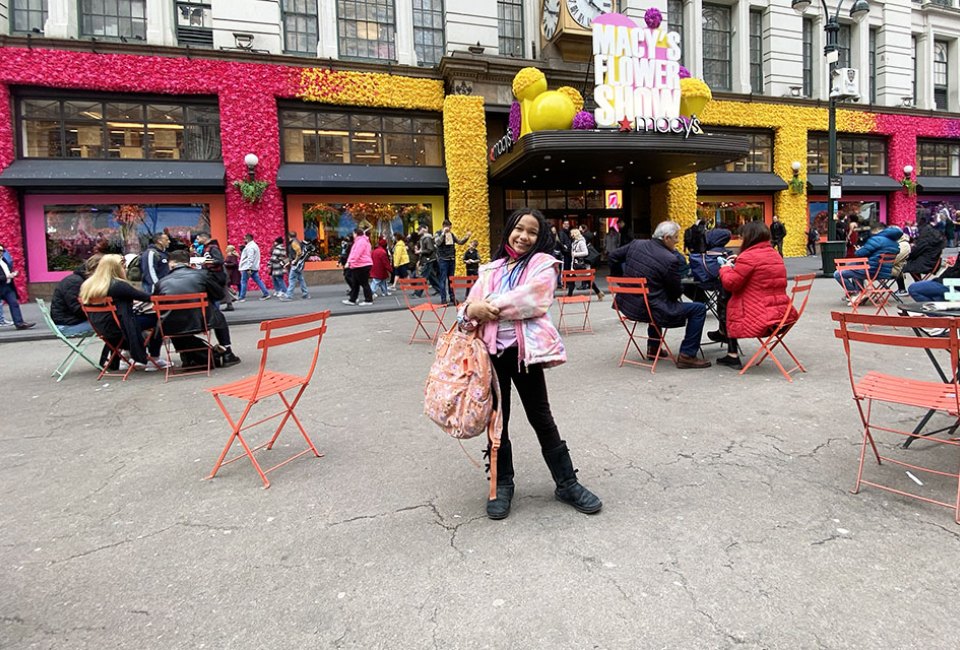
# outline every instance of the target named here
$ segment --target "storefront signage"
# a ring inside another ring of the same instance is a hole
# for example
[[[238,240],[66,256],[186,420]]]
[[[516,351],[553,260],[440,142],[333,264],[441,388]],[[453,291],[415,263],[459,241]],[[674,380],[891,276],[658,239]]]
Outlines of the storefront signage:
[[[493,144],[490,149],[488,157],[490,162],[494,161],[502,155],[508,152],[512,149],[513,141],[513,136],[511,128],[508,126],[505,135]]]
[[[646,132],[671,133],[682,134],[686,139],[692,134],[697,134],[702,133],[701,124],[698,118],[695,116],[691,118],[680,117],[670,118],[640,118],[636,126],[636,130]]]
[[[607,14],[594,22],[592,38],[595,79],[594,99],[597,105],[594,115],[598,127],[613,127],[626,117],[638,130],[681,133],[671,128],[665,131],[657,126],[664,119],[668,124],[679,126],[681,93],[680,80],[681,37],[679,33],[636,26],[631,19],[620,14]]]

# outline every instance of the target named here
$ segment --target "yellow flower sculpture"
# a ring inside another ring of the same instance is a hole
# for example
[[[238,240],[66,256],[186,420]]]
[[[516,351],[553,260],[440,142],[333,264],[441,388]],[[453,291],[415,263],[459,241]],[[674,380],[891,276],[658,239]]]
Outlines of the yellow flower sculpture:
[[[557,89],[557,91],[567,96],[573,103],[575,112],[579,112],[583,110],[584,100],[580,92],[574,88],[569,86],[562,86]]]
[[[700,79],[692,77],[680,79],[681,98],[680,103],[680,114],[691,118],[694,115],[699,116],[708,102],[712,101],[712,93],[708,85]]]
[[[532,104],[535,98],[547,90],[547,81],[542,71],[534,67],[527,67],[520,70],[515,76],[512,83],[512,90],[521,107],[521,122],[520,137],[532,131],[529,116]]]
[[[434,111],[442,111],[444,95],[443,82],[439,80],[423,79],[386,74],[337,71],[324,68],[307,68],[302,70],[297,97],[309,101],[334,104]]]
[[[451,95],[445,98],[443,106],[444,142],[449,188],[448,214],[459,235],[471,230],[473,238],[478,240],[482,258],[489,259],[490,241],[486,128],[483,97]],[[457,254],[457,275],[465,272],[461,254]]]

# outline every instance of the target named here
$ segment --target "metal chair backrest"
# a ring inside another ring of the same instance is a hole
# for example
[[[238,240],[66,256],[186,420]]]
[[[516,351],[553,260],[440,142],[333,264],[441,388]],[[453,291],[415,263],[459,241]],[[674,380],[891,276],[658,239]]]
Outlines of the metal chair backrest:
[[[878,262],[873,274],[870,279],[874,281],[878,280],[884,268],[888,268],[888,276],[892,269],[894,263],[895,263],[897,255],[892,253],[881,253],[878,257]]]
[[[836,270],[841,272],[846,271],[862,271],[869,276],[869,260],[866,258],[837,258],[835,261]]]
[[[449,280],[450,282],[450,287],[455,291],[462,289],[468,292],[478,280],[478,276],[470,275],[472,276],[450,276]]]
[[[561,272],[561,281],[564,287],[581,282],[588,282],[592,284],[595,281],[596,273],[595,269],[574,269],[572,270],[565,270]]]
[[[647,279],[643,277],[608,277],[607,281],[609,292],[614,296],[613,301],[613,305],[622,321],[625,317],[620,311],[617,301],[617,295],[637,295],[642,296],[648,316],[651,314],[649,303],[649,289],[647,285]]]
[[[52,319],[49,308],[43,299],[37,297],[36,302],[46,326],[59,338],[68,338],[61,332],[59,328]]]
[[[419,304],[433,304],[430,295],[430,286],[425,278],[406,278],[402,279],[398,279],[398,286],[403,293],[405,302],[408,309],[412,309]],[[420,299],[412,294],[416,292],[421,292],[424,299],[426,299],[426,303],[414,303],[412,299]]]
[[[318,358],[320,346],[323,336],[327,329],[326,321],[330,314],[330,309],[326,311],[266,321],[261,322],[260,329],[264,334],[257,344],[257,349],[261,351],[261,356],[259,369],[252,394],[258,396],[260,387],[267,365],[269,353],[271,349],[312,338],[316,339],[308,371],[304,374],[303,379],[305,383],[309,382],[315,370]]]
[[[169,333],[164,331],[164,315],[170,312],[192,310],[199,310],[203,326],[198,332],[206,332],[208,328],[206,314],[209,299],[206,293],[196,293],[192,294],[168,295],[155,295],[151,298],[158,321],[161,335],[169,337],[184,334],[189,334],[195,332],[181,332]]]
[[[95,333],[101,338],[105,338],[105,333],[99,330],[91,314],[110,314],[118,330],[122,333],[122,329],[116,308],[111,297],[105,297],[93,302],[81,304],[81,307],[86,315]]]
[[[794,277],[794,283],[790,290],[791,303],[797,311],[797,321],[803,315],[809,299],[814,279],[816,278],[816,274],[799,274]],[[798,307],[798,299],[801,301]]]

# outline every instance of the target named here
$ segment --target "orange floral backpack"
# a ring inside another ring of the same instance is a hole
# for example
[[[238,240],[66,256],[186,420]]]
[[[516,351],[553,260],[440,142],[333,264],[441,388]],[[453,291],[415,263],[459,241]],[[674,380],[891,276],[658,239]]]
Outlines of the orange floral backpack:
[[[455,326],[440,336],[436,348],[436,354],[425,385],[424,414],[451,436],[460,440],[473,438],[487,431],[490,448],[491,499],[496,497],[496,463],[502,425],[499,385],[485,345],[476,331],[467,333]]]

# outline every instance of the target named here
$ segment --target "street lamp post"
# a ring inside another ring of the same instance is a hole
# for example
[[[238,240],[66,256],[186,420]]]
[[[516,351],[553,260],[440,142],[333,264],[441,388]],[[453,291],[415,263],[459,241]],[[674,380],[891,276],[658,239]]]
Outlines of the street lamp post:
[[[845,0],[839,0],[832,16],[825,0],[820,0],[825,24],[826,43],[824,52],[828,65],[829,78],[831,86],[828,100],[828,240],[834,241],[838,239],[836,216],[837,199],[833,195],[834,182],[840,186],[841,178],[837,173],[837,151],[836,110],[837,94],[833,88],[834,74],[839,58],[838,34],[840,29],[839,15]],[[858,22],[864,19],[869,12],[868,0],[855,0],[849,12],[850,17]],[[813,0],[792,0],[791,6],[797,13],[802,14],[811,6]],[[828,273],[828,268],[823,268],[824,274]]]

